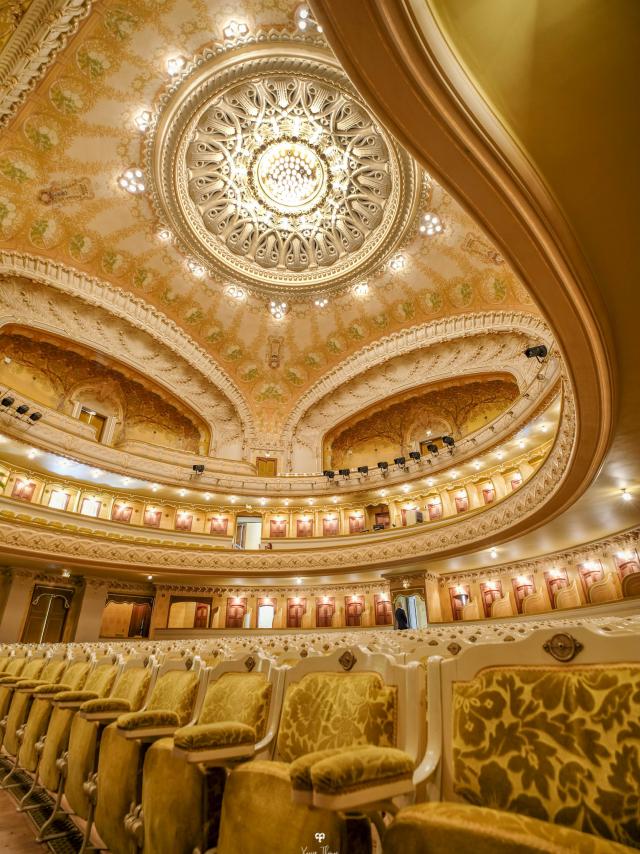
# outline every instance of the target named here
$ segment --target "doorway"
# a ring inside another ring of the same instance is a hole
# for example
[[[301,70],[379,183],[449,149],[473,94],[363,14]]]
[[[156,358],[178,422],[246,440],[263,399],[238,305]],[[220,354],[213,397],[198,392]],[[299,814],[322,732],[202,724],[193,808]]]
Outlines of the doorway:
[[[262,517],[248,516],[239,516],[237,520],[236,529],[236,534],[234,544],[236,548],[256,550],[260,549],[262,529]]]
[[[62,639],[64,630],[74,591],[63,588],[49,587],[36,585],[33,591],[26,622],[21,639],[22,643],[59,643]]]
[[[425,628],[428,624],[426,608],[424,598],[419,594],[404,594],[396,597],[394,604],[394,612],[399,607],[403,608],[407,616],[409,629],[418,629]]]

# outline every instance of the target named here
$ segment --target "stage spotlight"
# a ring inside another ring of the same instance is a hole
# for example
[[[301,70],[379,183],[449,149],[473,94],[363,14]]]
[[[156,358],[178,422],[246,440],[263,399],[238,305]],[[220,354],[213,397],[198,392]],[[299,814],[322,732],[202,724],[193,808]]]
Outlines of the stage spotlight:
[[[409,456],[412,460],[417,461],[421,460],[421,456],[420,452],[416,451],[411,451],[410,453],[409,451]]]
[[[378,468],[383,471],[388,469],[388,463],[383,461],[384,462],[378,462],[377,465]]]
[[[25,404],[21,404],[16,408],[16,412],[21,415],[26,414],[29,410],[29,406]]]
[[[359,466],[357,469],[358,473],[362,474],[363,475],[368,475],[368,473],[369,469],[367,465],[362,465],[364,466]]]
[[[528,358],[537,358],[540,363],[548,354],[548,348],[543,344],[530,347],[524,350],[524,355]]]
[[[404,465],[406,461],[404,456],[401,456],[397,458],[394,458],[394,463],[398,466],[404,466]]]
[[[439,453],[438,448],[435,444],[431,443],[427,444],[427,449],[431,454],[436,455]]]
[[[443,443],[447,445],[450,449],[451,448],[455,445],[455,440],[450,436],[443,436],[442,439]]]
[[[12,406],[14,402],[14,398],[9,396],[7,396],[3,398],[0,402],[3,407],[8,407]]]
[[[202,464],[194,464],[192,467],[193,471],[198,474],[202,474],[205,470],[205,466]]]
[[[350,469],[340,469],[338,474],[342,477],[348,478],[350,475]]]
[[[33,412],[32,414],[28,416],[30,421],[35,422],[41,419],[42,417],[42,413],[40,412]]]
[[[332,470],[324,470],[323,475],[329,479],[333,479],[335,476],[335,472]]]

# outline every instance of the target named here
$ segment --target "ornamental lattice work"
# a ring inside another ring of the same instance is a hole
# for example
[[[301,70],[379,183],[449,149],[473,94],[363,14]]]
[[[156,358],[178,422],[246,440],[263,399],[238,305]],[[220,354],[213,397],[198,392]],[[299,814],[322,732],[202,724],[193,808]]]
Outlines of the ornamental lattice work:
[[[414,223],[425,179],[416,164],[379,126],[353,90],[346,77],[324,49],[272,33],[247,50],[221,49],[204,54],[165,95],[150,138],[148,153],[154,181],[152,191],[157,210],[183,247],[223,283],[242,284],[257,292],[303,296],[321,290],[337,290],[375,272],[407,238]]]

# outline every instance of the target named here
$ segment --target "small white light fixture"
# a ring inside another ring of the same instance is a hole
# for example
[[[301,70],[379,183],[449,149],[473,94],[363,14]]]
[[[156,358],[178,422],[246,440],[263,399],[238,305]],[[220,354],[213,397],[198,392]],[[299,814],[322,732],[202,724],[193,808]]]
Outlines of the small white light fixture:
[[[409,492],[410,490],[410,485],[408,484],[403,484],[401,488],[402,490],[405,494]]]
[[[259,500],[259,503],[262,505],[260,506],[265,506],[267,502],[267,499],[263,497],[262,496]]]
[[[284,499],[284,506],[286,506],[288,507],[290,503],[290,500],[288,499]]]
[[[147,577],[147,581],[148,579],[149,581],[153,580],[153,575],[148,575]]]
[[[143,171],[136,167],[131,167],[124,171],[118,181],[119,186],[131,194],[143,193],[146,188]]]
[[[385,489],[381,489],[378,491],[378,495],[381,497],[385,497],[388,493],[389,492]]]
[[[339,498],[337,496],[333,496],[332,499],[331,499],[334,504],[336,504],[339,502]]]
[[[168,58],[166,62],[166,69],[168,73],[172,76],[178,75],[185,65],[186,61],[184,57],[179,55]]]
[[[203,266],[193,259],[189,259],[187,262],[187,266],[190,271],[194,277],[198,279],[202,279],[205,275],[205,270]]]
[[[541,423],[543,424],[540,424],[539,428],[541,432],[546,433],[548,430],[548,425],[545,423]]]
[[[489,554],[492,559],[496,559],[498,556],[498,552],[496,548],[491,548],[489,552]]]
[[[134,122],[139,131],[146,132],[151,125],[152,115],[150,111],[145,109],[138,112],[134,118]]]
[[[158,491],[160,487],[159,488],[159,484],[155,483],[154,483],[151,485],[151,489],[154,493]]]
[[[452,479],[454,479],[458,477],[458,473],[457,470],[452,470],[450,473],[451,480]]]
[[[353,287],[353,291],[354,295],[361,298],[367,296],[369,293],[369,287],[368,282],[365,281],[358,283]]]
[[[237,497],[234,495],[230,495],[229,498],[230,503],[235,504],[237,501]]]
[[[249,29],[247,24],[244,22],[238,22],[231,20],[223,29],[223,34],[226,39],[234,39],[243,37],[247,34]]]
[[[209,501],[211,498],[210,492],[209,494],[208,492],[204,494],[204,499],[207,501]]]
[[[497,459],[502,460],[504,457],[504,453],[503,451],[499,449],[499,450],[495,452],[495,457],[496,455]]]
[[[477,470],[479,470],[480,469],[482,465],[481,461],[476,459],[472,463],[473,467]]]
[[[246,291],[242,288],[233,284],[228,286],[225,290],[225,294],[230,298],[236,301],[241,302],[245,300],[247,296]]]
[[[302,578],[298,577],[297,579],[296,577],[295,583],[298,585],[302,585]]]
[[[162,227],[157,232],[157,237],[161,242],[166,243],[170,242],[172,239],[172,232],[168,228]]]
[[[32,447],[27,453],[28,458],[33,460],[34,459],[38,456],[40,452],[36,449]]]
[[[287,310],[287,302],[277,302],[273,300],[269,304],[269,310],[272,316],[276,320],[282,320],[286,314]]]
[[[632,500],[633,496],[628,492],[626,488],[621,489],[621,497],[623,501],[628,502]]]
[[[180,497],[185,497],[187,493],[187,491],[183,488],[184,489],[180,489],[179,492]]]
[[[121,480],[122,484],[126,486],[127,485],[129,484],[131,480],[129,477],[125,476],[126,477],[122,477]]]
[[[311,498],[310,498],[306,500],[309,505],[311,505],[315,504],[315,499]]]
[[[520,449],[524,449],[526,445],[526,440],[524,439],[519,439],[518,442],[518,446]]]
[[[403,254],[399,253],[392,258],[389,262],[390,269],[394,272],[398,272],[404,269],[406,262],[405,256]]]
[[[443,227],[441,221],[438,215],[428,212],[423,215],[419,228],[420,233],[432,236],[443,231]]]
[[[71,574],[70,570],[65,568],[65,569],[62,570],[62,577],[64,578],[68,578],[72,575]]]
[[[314,303],[317,308],[321,309],[325,308],[328,304],[328,299],[324,297],[320,297],[315,299]]]
[[[435,485],[435,481],[434,478],[430,477],[426,479],[426,482],[429,487],[433,487]]]

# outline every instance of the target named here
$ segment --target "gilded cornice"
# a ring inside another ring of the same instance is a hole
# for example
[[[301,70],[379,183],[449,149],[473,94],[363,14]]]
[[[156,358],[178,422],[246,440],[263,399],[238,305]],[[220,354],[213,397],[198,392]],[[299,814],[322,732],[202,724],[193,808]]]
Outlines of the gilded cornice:
[[[0,127],[6,126],[28,94],[43,76],[51,63],[77,29],[80,23],[89,13],[93,4],[91,0],[35,0],[28,9],[5,48],[0,55],[0,101]]]

